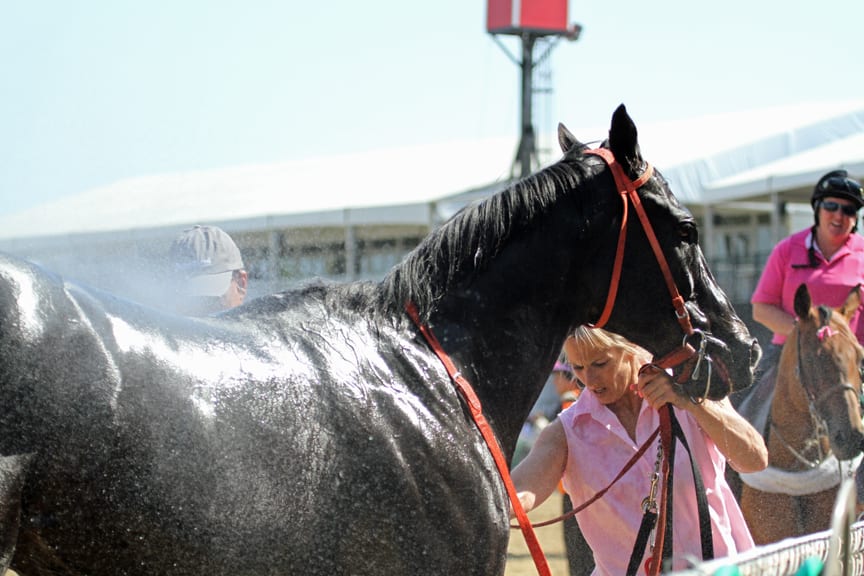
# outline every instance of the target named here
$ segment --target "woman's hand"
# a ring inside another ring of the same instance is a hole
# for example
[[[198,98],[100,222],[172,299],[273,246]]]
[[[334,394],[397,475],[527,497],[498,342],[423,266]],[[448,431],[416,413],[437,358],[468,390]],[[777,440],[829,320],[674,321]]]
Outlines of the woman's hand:
[[[742,417],[736,412],[727,398],[716,401],[706,399],[698,404],[691,401],[673,382],[668,373],[655,366],[646,366],[640,372],[635,389],[655,410],[668,403],[692,414],[701,428],[713,441],[728,460],[730,465],[739,472],[757,472],[767,467],[767,450],[762,436]]]
[[[667,372],[656,366],[648,365],[640,370],[637,383],[630,387],[648,402],[650,406],[656,410],[667,404],[671,404],[676,407],[686,409],[690,401],[673,382],[671,377]]]

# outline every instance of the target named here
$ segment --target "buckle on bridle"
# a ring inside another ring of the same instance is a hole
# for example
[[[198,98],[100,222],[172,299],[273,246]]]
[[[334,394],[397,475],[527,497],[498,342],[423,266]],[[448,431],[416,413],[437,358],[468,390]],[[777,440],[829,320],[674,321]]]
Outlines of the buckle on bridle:
[[[701,329],[695,329],[690,333],[684,335],[682,342],[682,347],[686,347],[689,344],[688,339],[694,336],[699,336],[699,341],[698,346],[691,346],[695,351],[695,365],[689,377],[689,381],[698,381],[702,374],[703,364],[706,371],[706,383],[704,392],[700,397],[696,398],[689,394],[690,401],[696,404],[701,404],[707,396],[710,389],[711,381],[713,373],[713,362],[711,358],[707,353],[707,336]]]

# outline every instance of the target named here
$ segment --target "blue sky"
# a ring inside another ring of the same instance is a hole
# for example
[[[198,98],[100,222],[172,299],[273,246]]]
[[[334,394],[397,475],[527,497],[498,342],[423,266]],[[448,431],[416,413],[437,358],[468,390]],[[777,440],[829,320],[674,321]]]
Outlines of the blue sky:
[[[0,3],[0,214],[16,211],[128,177],[419,144],[517,134],[519,125],[519,70],[485,31],[486,2],[477,0],[406,1],[190,0],[12,0]],[[538,130],[549,130],[560,120],[572,128],[605,125],[616,105],[624,101],[637,123],[803,102],[860,99],[864,93],[860,23],[864,21],[864,3],[859,0],[808,2],[769,0],[730,0],[725,2],[570,0],[570,19],[585,28],[578,42],[559,42],[549,57],[554,93],[536,106]],[[516,55],[520,46],[510,37],[503,42]]]

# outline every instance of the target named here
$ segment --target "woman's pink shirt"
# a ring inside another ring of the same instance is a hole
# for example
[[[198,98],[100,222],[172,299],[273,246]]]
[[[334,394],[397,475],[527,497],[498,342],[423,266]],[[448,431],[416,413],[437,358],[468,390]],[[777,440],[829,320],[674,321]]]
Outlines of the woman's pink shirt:
[[[794,317],[794,294],[800,284],[807,283],[813,304],[835,307],[842,305],[851,289],[859,283],[864,282],[864,237],[853,232],[842,248],[828,262],[817,250],[818,268],[802,266],[808,263],[808,246],[811,241],[811,231],[807,229],[796,233],[780,241],[771,252],[759,282],[751,298],[751,303],[762,303],[777,306]],[[860,341],[864,345],[864,322],[859,322],[860,308],[850,320],[850,326]],[[785,341],[785,335],[774,333],[772,343],[782,345]]]
[[[631,440],[615,415],[590,392],[584,392],[576,403],[559,415],[565,431],[568,455],[563,484],[576,507],[609,484],[643,443],[659,425],[659,414],[644,401],[637,421],[636,442]],[[597,574],[621,575],[625,573],[643,515],[641,503],[648,494],[657,454],[656,446],[658,439],[623,477],[602,497],[576,516],[579,526],[594,553]],[[704,481],[711,520],[715,558],[724,557],[752,548],[754,544],[740,509],[724,476],[726,461],[716,446],[702,431],[689,413],[675,409],[675,413],[689,444]],[[673,541],[674,569],[687,567],[685,555],[701,559],[701,544],[694,484],[688,453],[678,442],[676,451],[673,490]],[[651,555],[647,548],[643,561]]]

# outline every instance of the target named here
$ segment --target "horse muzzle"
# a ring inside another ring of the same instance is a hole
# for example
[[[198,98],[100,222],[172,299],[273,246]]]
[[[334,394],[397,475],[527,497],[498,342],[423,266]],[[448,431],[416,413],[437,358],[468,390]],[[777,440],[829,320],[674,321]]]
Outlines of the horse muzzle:
[[[733,392],[750,386],[753,381],[756,367],[761,356],[761,349],[756,339],[752,340],[747,351],[747,362],[735,357],[730,349],[724,342],[707,332],[697,329],[685,336],[682,342],[682,348],[693,350],[691,357],[673,369],[674,379],[694,402],[700,402],[705,399],[719,400]]]

